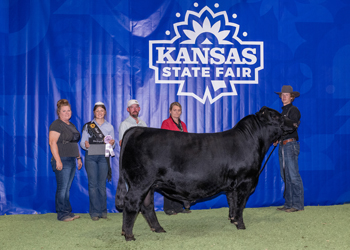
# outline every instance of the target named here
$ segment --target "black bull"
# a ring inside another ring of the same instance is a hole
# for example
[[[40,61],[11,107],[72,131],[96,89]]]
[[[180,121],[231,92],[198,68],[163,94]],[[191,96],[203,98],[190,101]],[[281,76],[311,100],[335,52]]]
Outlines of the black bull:
[[[264,106],[260,111],[253,115],[249,115],[238,122],[234,128],[224,132],[203,134],[186,133],[150,128],[137,127],[129,129],[124,135],[121,147],[119,181],[116,196],[116,207],[123,210],[123,220],[122,233],[127,240],[134,240],[133,231],[134,222],[140,209],[153,232],[165,232],[158,222],[154,209],[153,195],[155,189],[160,190],[165,195],[174,199],[184,202],[185,207],[189,207],[191,202],[223,192],[226,192],[229,208],[229,220],[236,225],[237,229],[245,229],[243,218],[243,210],[249,197],[254,191],[257,185],[261,166],[264,157],[272,143],[280,138],[282,134],[291,132],[295,127],[278,112]],[[127,191],[125,183],[129,186]]]

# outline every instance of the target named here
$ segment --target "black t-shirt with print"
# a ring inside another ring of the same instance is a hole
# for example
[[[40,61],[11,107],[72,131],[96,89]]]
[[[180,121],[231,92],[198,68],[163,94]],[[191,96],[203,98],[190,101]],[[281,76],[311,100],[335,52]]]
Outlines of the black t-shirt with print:
[[[50,126],[49,131],[54,131],[60,133],[57,143],[60,157],[78,157],[79,155],[78,142],[80,139],[80,133],[76,128],[71,122],[69,125],[59,119],[56,119]]]

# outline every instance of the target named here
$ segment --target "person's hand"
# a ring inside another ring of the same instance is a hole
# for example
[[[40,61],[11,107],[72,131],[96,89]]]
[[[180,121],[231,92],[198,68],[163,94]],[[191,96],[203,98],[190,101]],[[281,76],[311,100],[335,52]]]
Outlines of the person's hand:
[[[56,161],[56,170],[61,171],[63,169],[63,165],[61,161],[60,159],[60,161]]]
[[[278,141],[277,141],[273,143],[273,146],[277,146],[278,145]]]
[[[78,170],[80,170],[81,169],[83,164],[82,163],[81,157],[79,160],[78,158]]]
[[[91,146],[90,145],[88,141],[85,141],[85,146],[87,149]]]
[[[109,141],[109,145],[110,144],[113,146],[115,142],[115,140],[113,139]]]

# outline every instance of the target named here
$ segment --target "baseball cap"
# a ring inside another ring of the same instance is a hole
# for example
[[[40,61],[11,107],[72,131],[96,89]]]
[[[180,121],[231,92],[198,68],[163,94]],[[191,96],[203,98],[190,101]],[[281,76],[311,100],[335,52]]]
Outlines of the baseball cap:
[[[99,101],[100,102],[96,102],[94,106],[99,105],[104,105],[104,103]]]
[[[140,105],[139,104],[139,102],[135,99],[131,99],[133,100],[129,100],[127,104],[127,107],[129,107],[134,104]]]

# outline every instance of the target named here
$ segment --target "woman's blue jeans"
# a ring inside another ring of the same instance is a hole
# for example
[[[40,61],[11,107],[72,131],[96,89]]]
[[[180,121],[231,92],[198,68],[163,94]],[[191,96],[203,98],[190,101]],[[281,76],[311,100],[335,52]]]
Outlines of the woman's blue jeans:
[[[106,182],[108,171],[108,165],[106,159],[104,155],[85,155],[85,167],[87,172],[88,178],[88,185],[90,205],[90,214],[91,218],[94,217],[103,217],[107,216],[107,203],[106,186]]]
[[[294,208],[300,210],[304,210],[304,194],[303,183],[301,177],[299,173],[298,161],[298,157],[300,150],[300,145],[298,141],[293,141],[285,144],[286,145],[279,146],[279,156],[281,176],[285,184],[285,202],[284,206],[287,208]],[[282,151],[284,151],[284,169],[283,166],[283,155]]]
[[[55,173],[56,177],[57,187],[55,201],[57,215],[57,219],[61,221],[74,216],[72,212],[72,208],[69,200],[70,192],[71,185],[75,174],[76,168],[76,157],[61,157],[61,162],[62,160],[63,167],[60,171],[56,169],[56,162],[54,158],[51,161],[52,168]]]

